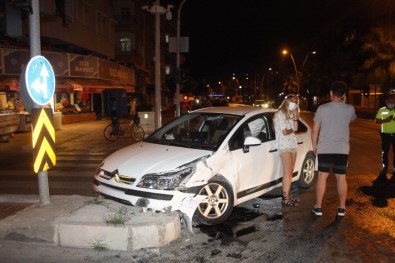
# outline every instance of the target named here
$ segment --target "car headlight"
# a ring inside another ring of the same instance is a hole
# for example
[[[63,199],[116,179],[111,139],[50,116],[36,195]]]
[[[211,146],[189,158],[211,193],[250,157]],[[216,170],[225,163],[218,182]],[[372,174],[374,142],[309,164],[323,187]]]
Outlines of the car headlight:
[[[195,171],[195,164],[187,167],[182,167],[176,170],[161,174],[149,174],[145,175],[142,179],[137,185],[137,187],[148,188],[152,189],[165,190],[169,190],[173,189],[179,185],[186,178],[192,175]]]

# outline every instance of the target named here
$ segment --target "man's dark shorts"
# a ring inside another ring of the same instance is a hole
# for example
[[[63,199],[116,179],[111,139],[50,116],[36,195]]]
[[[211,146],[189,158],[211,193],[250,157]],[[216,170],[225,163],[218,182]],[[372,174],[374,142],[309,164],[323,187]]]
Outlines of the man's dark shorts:
[[[318,171],[323,172],[330,172],[330,168],[332,167],[333,173],[338,174],[346,174],[347,170],[348,162],[348,154],[318,154]]]

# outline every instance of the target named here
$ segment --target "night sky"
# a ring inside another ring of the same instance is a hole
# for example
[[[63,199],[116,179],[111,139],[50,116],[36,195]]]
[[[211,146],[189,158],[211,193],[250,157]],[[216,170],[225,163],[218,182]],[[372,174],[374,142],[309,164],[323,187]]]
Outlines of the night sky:
[[[241,74],[259,72],[265,68],[282,62],[285,58],[280,54],[283,48],[291,49],[298,64],[303,60],[297,52],[306,54],[302,49],[307,47],[315,38],[323,36],[329,31],[345,25],[351,28],[371,20],[387,10],[384,6],[394,5],[395,0],[278,0],[244,0],[236,1],[214,0],[187,0],[182,8],[181,17],[181,36],[189,36],[189,52],[186,56],[185,67],[189,69],[196,78],[206,78],[214,81],[229,77],[232,73]]]

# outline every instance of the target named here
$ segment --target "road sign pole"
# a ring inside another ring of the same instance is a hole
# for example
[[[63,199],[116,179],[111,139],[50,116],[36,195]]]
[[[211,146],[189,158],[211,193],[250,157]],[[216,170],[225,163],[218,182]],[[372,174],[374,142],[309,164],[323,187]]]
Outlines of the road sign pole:
[[[48,175],[47,170],[43,171],[38,172],[38,180],[39,190],[40,200],[41,206],[49,205],[50,203],[49,192]]]
[[[31,58],[38,55],[41,55],[41,49],[40,32],[39,1],[40,0],[33,0],[31,1],[32,7],[32,11],[29,16],[30,41],[31,57]]]
[[[32,12],[29,16],[30,41],[31,53],[31,57],[33,57],[41,54],[40,30],[39,11],[39,0],[32,0],[31,2],[32,8]],[[48,179],[48,175],[46,170],[38,172],[38,181],[40,200],[42,206],[50,204],[49,191]],[[39,109],[39,105],[35,104],[34,107]]]

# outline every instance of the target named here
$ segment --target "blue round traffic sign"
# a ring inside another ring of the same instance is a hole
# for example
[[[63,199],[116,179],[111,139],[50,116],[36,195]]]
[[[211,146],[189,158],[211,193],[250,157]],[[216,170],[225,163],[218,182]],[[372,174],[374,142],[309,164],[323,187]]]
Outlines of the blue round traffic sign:
[[[54,72],[50,63],[45,57],[41,56],[36,56],[31,58],[26,68],[25,75],[26,86],[29,94],[32,100],[36,103],[40,105],[44,105],[48,104],[51,100],[53,96],[55,89],[55,77]]]

